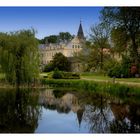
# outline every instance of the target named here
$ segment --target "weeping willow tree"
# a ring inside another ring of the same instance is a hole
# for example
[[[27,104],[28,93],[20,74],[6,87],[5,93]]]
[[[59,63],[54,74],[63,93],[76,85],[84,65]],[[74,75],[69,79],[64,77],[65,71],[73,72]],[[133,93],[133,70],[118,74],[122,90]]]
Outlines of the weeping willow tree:
[[[30,84],[33,80],[39,76],[39,58],[38,43],[36,39],[35,38],[35,31],[33,30],[20,30],[20,31],[8,33],[0,33],[0,63],[2,72],[5,73],[5,77],[8,82],[17,86],[18,87],[22,84]]]

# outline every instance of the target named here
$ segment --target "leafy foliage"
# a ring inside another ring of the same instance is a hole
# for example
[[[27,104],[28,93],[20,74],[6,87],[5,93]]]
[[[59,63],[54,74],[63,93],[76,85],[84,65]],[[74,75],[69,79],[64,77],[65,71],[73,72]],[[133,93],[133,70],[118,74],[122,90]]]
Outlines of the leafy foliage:
[[[52,62],[51,62],[47,64],[44,69],[44,72],[50,72],[54,70],[54,68]]]
[[[111,68],[108,72],[108,76],[113,77],[120,78],[121,76],[121,65],[120,64],[118,65],[113,65],[115,66]]]
[[[52,79],[43,79],[42,83],[45,84],[52,86],[59,87],[69,87],[83,90],[87,92],[91,92],[91,94],[95,93],[99,93],[103,94],[107,93],[111,95],[122,96],[122,95],[129,96],[127,95],[131,96],[136,95],[140,96],[140,89],[139,87],[135,87],[121,84],[117,84],[116,82],[116,84],[109,82],[105,83],[107,82],[97,82],[89,80],[71,80],[65,79],[67,80],[63,79],[65,80],[59,79],[58,80]]]
[[[56,69],[56,68],[60,70],[61,71],[70,71],[70,63],[67,57],[66,57],[61,53],[56,53],[53,58],[52,62],[51,62],[54,69]]]
[[[125,30],[121,27],[119,28],[113,28],[111,32],[111,37],[112,41],[114,44],[114,50],[120,54],[124,54],[122,53],[127,52],[128,48],[127,45],[128,47],[128,42],[129,38]]]
[[[67,41],[68,41],[72,39],[74,37],[68,32],[60,32],[58,37],[60,41],[64,41],[62,42]]]
[[[39,41],[40,44],[51,43],[56,43],[68,41],[72,39],[74,37],[68,32],[60,32],[59,35],[53,35],[47,36],[40,40]]]
[[[70,62],[67,57],[66,57],[61,53],[56,53],[54,56],[52,61],[45,66],[44,71],[45,72],[50,72],[56,69],[60,70],[61,71],[70,71],[70,66],[71,68],[70,64],[71,66]]]
[[[99,24],[91,26],[90,30],[90,34],[88,35],[90,36],[89,41],[87,41],[83,47],[82,51],[77,54],[79,55],[75,56],[76,60],[83,64],[84,67],[85,65],[84,71],[102,71],[104,68],[104,62],[107,58],[108,60],[108,54],[104,52],[104,49],[110,48],[109,40],[108,27],[104,24],[99,23]]]
[[[78,73],[70,72],[58,71],[60,70],[56,69],[54,71],[49,74],[48,78],[53,79],[51,78],[56,79],[80,79],[80,75]]]
[[[39,73],[39,61],[38,44],[37,40],[35,38],[35,34],[34,30],[20,30],[20,31],[9,33],[1,33],[0,36],[0,63],[2,70],[5,74],[6,76],[6,80],[11,83],[16,85],[19,86],[20,84],[31,83],[33,79],[38,77]]]
[[[116,60],[112,58],[109,58],[104,61],[103,69],[105,73],[107,73],[115,66],[119,64],[120,63]]]
[[[104,8],[101,13],[102,13],[101,16],[102,22],[107,24],[112,28],[110,28],[112,32],[112,37],[115,45],[120,48],[124,48],[120,50],[125,50],[125,48],[126,46],[130,55],[129,57],[131,58],[132,62],[136,64],[138,67],[140,60],[140,55],[138,51],[139,47],[140,47],[139,43],[140,29],[140,11],[138,7],[106,7],[108,8]]]
[[[80,75],[78,73],[70,72],[63,72],[62,75],[62,79],[80,79]]]
[[[109,35],[108,26],[105,25],[107,24],[99,24],[91,27],[90,40],[94,45],[97,49],[98,48],[100,63],[100,67],[101,71],[103,67],[104,54],[103,50],[104,48],[108,48],[110,47],[109,42]]]
[[[45,38],[45,40],[49,43],[57,43],[58,38],[57,35],[50,35],[50,36]]]
[[[52,78],[57,79],[62,79],[62,75],[61,71],[60,71],[57,69],[55,69],[52,75]]]
[[[117,62],[119,63],[114,63],[114,65],[112,65],[112,69],[111,67],[108,72],[108,76],[112,77],[116,76],[114,77],[121,78],[127,78],[132,76],[130,72],[131,64],[131,62],[129,58],[125,57],[124,56],[121,63]]]
[[[95,72],[99,71],[101,71],[99,72],[104,71],[106,63],[106,62],[110,61],[110,57],[111,57],[109,54],[105,53],[103,53],[103,60],[101,63],[101,52],[100,48],[97,47],[93,44],[88,44],[82,47],[84,48],[77,54],[79,55],[75,55],[75,59],[76,61],[81,63],[84,67],[84,71],[95,71],[93,72],[97,71]],[[101,64],[102,65],[102,71],[101,69]]]

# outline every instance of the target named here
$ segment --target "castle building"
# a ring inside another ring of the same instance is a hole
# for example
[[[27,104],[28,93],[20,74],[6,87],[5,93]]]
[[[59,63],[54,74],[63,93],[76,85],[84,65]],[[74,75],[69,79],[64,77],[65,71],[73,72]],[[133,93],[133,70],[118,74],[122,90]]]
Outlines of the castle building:
[[[53,58],[53,57],[56,53],[60,53],[60,52],[65,56],[71,59],[72,57],[73,59],[74,54],[75,54],[81,51],[83,44],[84,46],[85,40],[85,39],[82,26],[81,21],[79,27],[77,34],[72,40],[65,42],[61,42],[54,44],[55,43],[50,43],[42,44],[39,46],[41,55],[41,65],[45,65],[49,63]]]

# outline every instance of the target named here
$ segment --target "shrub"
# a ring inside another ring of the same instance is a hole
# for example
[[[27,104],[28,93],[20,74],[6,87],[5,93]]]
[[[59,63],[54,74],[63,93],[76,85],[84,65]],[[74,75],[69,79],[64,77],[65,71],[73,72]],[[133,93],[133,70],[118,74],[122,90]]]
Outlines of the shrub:
[[[44,72],[50,72],[54,70],[54,68],[52,64],[53,63],[50,63],[46,65],[44,69]]]
[[[60,70],[56,69],[54,71],[49,73],[48,76],[49,79],[53,79],[51,78],[56,79],[80,79],[80,75],[78,73],[68,72],[58,71]]]
[[[129,57],[125,56],[123,56],[121,66],[122,64],[121,71],[125,78],[131,77],[130,71],[131,73],[130,69],[131,67],[131,63],[132,63]]]
[[[80,79],[80,75],[78,73],[66,72],[62,72],[63,74],[62,79]]]
[[[123,57],[123,58],[121,63],[114,63],[114,65],[112,65],[112,68],[110,68],[107,74],[108,74],[108,76],[112,77],[116,76],[114,77],[121,78],[126,78],[131,77],[130,70],[131,63],[129,59],[127,57]]]
[[[52,75],[52,78],[57,79],[62,79],[62,72],[57,69],[55,69]]]
[[[105,61],[104,62],[104,67],[103,68],[105,72],[107,72],[115,66],[119,64],[115,59],[110,59]]]
[[[120,78],[121,76],[121,66],[119,65],[115,65],[115,66],[111,68],[108,72],[108,76],[112,77],[116,76],[114,77]]]

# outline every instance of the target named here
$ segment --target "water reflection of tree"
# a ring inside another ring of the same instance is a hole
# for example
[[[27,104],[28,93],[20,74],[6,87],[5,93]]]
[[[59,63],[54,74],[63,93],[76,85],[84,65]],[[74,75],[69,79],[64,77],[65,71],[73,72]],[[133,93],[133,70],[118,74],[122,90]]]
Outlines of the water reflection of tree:
[[[127,104],[112,104],[111,107],[115,116],[115,118],[111,123],[110,127],[110,131],[113,133],[140,133],[140,105],[138,104],[131,103]]]
[[[88,124],[89,130],[90,132],[101,133],[126,133],[140,133],[140,107],[139,100],[136,101],[135,99],[129,97],[125,97],[125,101],[122,97],[121,99],[117,97],[101,95],[97,94],[90,95],[88,94],[83,94],[79,99],[81,104],[85,105],[85,109],[84,113],[83,118]]]
[[[40,109],[38,105],[37,107],[38,100],[38,96],[37,94],[34,96],[35,95],[28,92],[30,91],[26,90],[9,90],[5,91],[3,90],[0,94],[0,132],[3,133],[33,133],[37,127],[38,125],[38,118],[40,113]]]
[[[92,95],[94,96],[90,96],[90,98],[87,98],[88,102],[90,102],[90,104],[86,105],[85,110],[83,117],[83,119],[87,122],[88,122],[89,131],[91,132],[100,133],[105,133],[109,132],[109,127],[110,121],[109,121],[110,110],[109,106],[107,104],[107,98],[102,96],[103,95]]]

